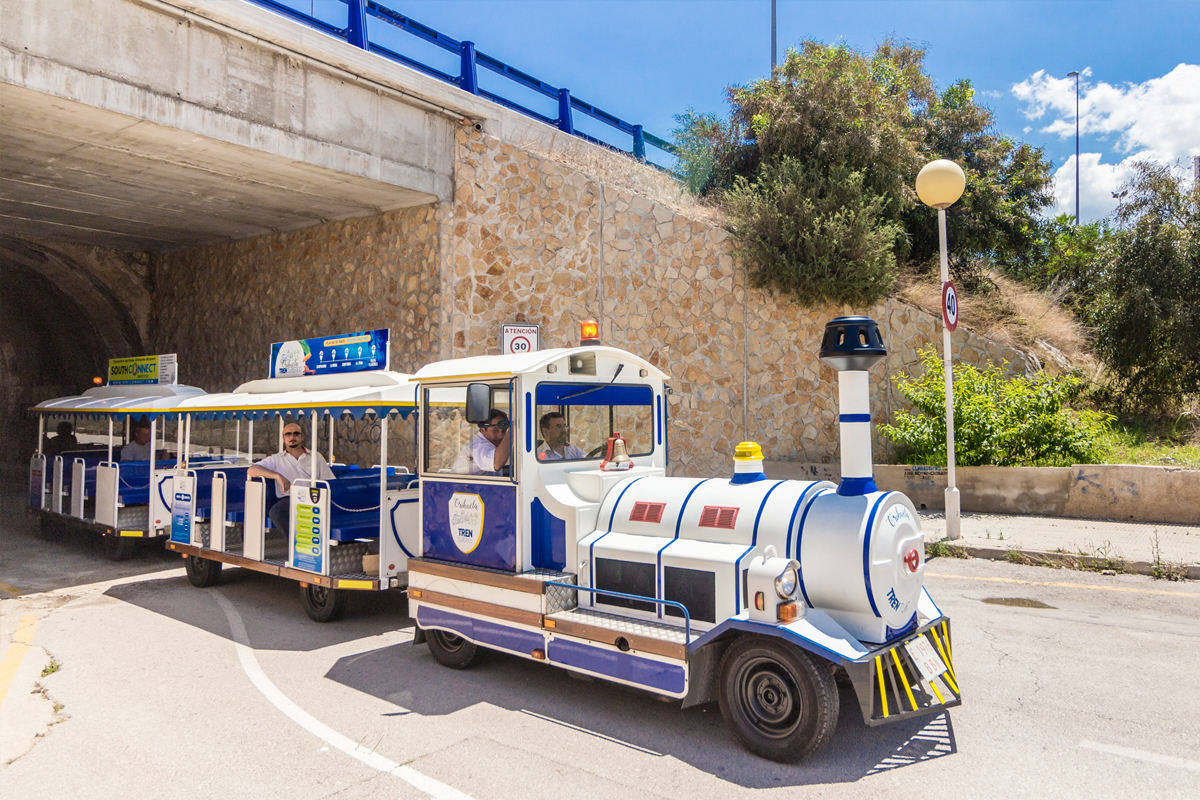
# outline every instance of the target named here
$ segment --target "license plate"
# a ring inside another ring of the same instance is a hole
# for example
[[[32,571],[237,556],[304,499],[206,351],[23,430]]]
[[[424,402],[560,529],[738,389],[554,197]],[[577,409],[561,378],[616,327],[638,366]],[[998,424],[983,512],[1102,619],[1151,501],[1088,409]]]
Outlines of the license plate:
[[[936,651],[925,636],[921,636],[903,645],[913,660],[921,674],[927,680],[931,680],[945,672],[946,667]]]

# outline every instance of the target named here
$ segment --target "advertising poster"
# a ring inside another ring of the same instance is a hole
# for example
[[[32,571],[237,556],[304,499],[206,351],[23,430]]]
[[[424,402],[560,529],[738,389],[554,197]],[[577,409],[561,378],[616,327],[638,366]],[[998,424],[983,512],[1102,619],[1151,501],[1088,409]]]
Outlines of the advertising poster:
[[[120,358],[109,360],[108,385],[172,384],[177,383],[176,354],[163,354],[159,355]]]
[[[345,373],[388,369],[388,329],[375,330],[349,334],[289,341],[272,344],[269,377],[273,378]]]
[[[175,475],[173,482],[173,494],[171,510],[171,542],[191,545],[193,507],[193,492],[194,478],[190,476],[183,476]]]
[[[327,534],[328,515],[323,511],[323,490],[318,487],[296,487],[293,491],[294,535],[291,567],[320,574],[324,573],[324,539]]]

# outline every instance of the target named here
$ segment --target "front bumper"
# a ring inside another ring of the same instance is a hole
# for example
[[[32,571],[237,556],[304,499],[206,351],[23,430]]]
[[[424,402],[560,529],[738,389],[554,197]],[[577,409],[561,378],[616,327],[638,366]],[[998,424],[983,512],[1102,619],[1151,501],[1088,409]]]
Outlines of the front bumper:
[[[960,688],[954,669],[949,617],[943,616],[926,624],[902,639],[882,646],[853,662],[845,662],[844,666],[855,688],[865,723],[873,726],[913,717],[937,713],[963,703]],[[931,679],[924,678],[906,646],[923,637],[940,657],[945,670]]]

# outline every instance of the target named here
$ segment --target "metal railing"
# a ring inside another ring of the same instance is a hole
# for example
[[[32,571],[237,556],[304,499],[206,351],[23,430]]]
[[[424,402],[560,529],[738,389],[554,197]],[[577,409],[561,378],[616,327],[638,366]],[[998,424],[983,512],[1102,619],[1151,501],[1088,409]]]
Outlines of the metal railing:
[[[676,150],[672,143],[646,132],[641,124],[633,124],[576,97],[567,88],[555,87],[477,50],[473,42],[456,40],[416,21],[374,0],[336,0],[346,6],[346,27],[339,27],[327,13],[319,17],[295,7],[304,3],[284,0],[248,0],[366,50],[398,62],[438,79],[457,86],[467,92],[490,100],[598,145],[631,154],[640,161],[647,162],[646,145],[652,146],[671,156]],[[458,56],[460,73],[456,76],[421,62],[369,37],[369,18],[373,18]],[[557,101],[557,117],[547,116],[504,96],[481,88],[478,79],[479,66],[501,76],[524,88]],[[632,149],[628,151],[576,129],[573,118],[576,111],[632,138]]]
[[[590,592],[597,595],[612,597],[651,604],[658,606],[678,608],[682,613],[684,620],[685,646],[689,646],[691,633],[690,620],[690,614],[686,606],[678,602],[631,594],[579,585],[547,581],[542,586],[552,586],[572,590]],[[629,616],[628,620],[635,624],[644,621],[639,618]]]

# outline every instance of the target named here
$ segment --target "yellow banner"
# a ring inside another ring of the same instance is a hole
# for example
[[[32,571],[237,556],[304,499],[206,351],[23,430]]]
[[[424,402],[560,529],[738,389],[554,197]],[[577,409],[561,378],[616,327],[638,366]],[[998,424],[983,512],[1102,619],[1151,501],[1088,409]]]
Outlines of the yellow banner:
[[[109,365],[108,384],[113,385],[150,384],[170,384],[175,382],[176,375],[175,364],[175,353],[165,355],[158,355],[110,359]]]

